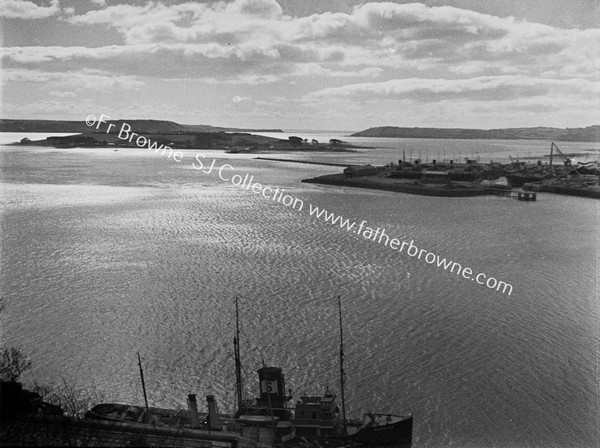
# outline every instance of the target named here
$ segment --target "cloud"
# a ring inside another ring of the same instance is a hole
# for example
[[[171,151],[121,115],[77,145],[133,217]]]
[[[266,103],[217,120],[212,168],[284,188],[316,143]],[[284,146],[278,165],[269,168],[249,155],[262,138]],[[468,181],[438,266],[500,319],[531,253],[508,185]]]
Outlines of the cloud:
[[[489,76],[464,79],[426,79],[420,78],[396,79],[383,82],[376,82],[353,84],[319,90],[310,94],[308,98],[340,97],[361,100],[377,101],[384,99],[412,100],[422,102],[433,102],[450,99],[468,99],[476,101],[505,100],[553,95],[561,94],[585,98],[592,94],[600,95],[600,84],[580,79],[557,80],[553,79],[529,78],[521,76],[507,75],[503,76]]]
[[[227,104],[245,112],[261,113],[256,99],[287,92],[314,118],[317,106],[325,110],[340,102],[347,112],[352,105],[362,108],[380,102],[393,111],[412,106],[426,118],[441,102],[455,102],[470,111],[484,103],[521,106],[544,111],[548,104],[541,99],[550,98],[556,104],[585,101],[598,95],[598,83],[600,29],[566,29],[447,6],[433,7],[418,3],[365,3],[342,12],[329,12],[297,17],[286,14],[275,0],[179,1],[141,1],[120,3],[91,0],[83,14],[63,14],[60,24],[68,28],[88,28],[109,40],[90,41],[90,46],[41,46],[0,48],[7,83],[50,83],[48,92],[68,92],[88,88],[93,92],[141,88],[145,85],[175,93],[176,83],[187,82],[204,93],[209,90],[224,92]],[[276,118],[290,113],[288,106],[272,107],[267,112]],[[19,2],[30,7],[59,10],[57,1],[40,7],[31,2]],[[235,94],[243,99],[237,103],[231,100]],[[374,105],[367,113],[380,113]],[[349,119],[360,115],[355,111],[348,115]],[[107,41],[119,44],[101,46]]]
[[[321,64],[317,63],[302,63],[295,66],[292,72],[294,76],[319,76],[344,78],[361,77],[375,77],[379,76],[383,73],[383,69],[378,67],[371,67],[355,70],[333,70],[325,67]]]
[[[76,94],[70,91],[61,91],[55,90],[49,92],[49,95],[54,97],[61,98],[72,98],[77,96]]]
[[[287,77],[300,76],[357,77],[374,77],[381,73],[383,69],[377,67],[353,68],[340,70],[324,67],[336,56],[326,53],[287,46],[278,48],[277,55],[262,54],[257,48],[254,53],[248,48],[243,53],[236,50],[224,49],[213,44],[139,44],[120,46],[114,45],[96,48],[78,47],[22,47],[0,48],[0,56],[5,66],[11,68],[35,68],[43,66],[46,71],[59,71],[77,70],[83,65],[89,69],[109,70],[118,74],[145,77],[182,78],[182,67],[189,67],[193,78],[205,80],[212,83],[234,83],[239,82],[254,84],[274,82]]]
[[[91,59],[104,60],[113,58],[126,57],[141,52],[152,54],[156,46],[124,46],[113,45],[94,48],[78,46],[71,46],[67,47],[59,46],[48,46],[44,47],[38,46],[0,48],[0,54],[6,64],[16,64],[33,66],[37,66],[40,64],[58,62],[63,63],[70,60],[81,59],[93,60]]]
[[[59,90],[106,91],[117,89],[134,89],[143,86],[144,82],[129,76],[115,76],[108,73],[92,70],[82,70],[78,72],[68,73],[47,72],[18,69],[4,69],[1,74],[2,82],[41,84]]]
[[[47,101],[40,101],[24,104],[18,104],[7,102],[3,104],[3,112],[9,116],[26,118],[27,117],[43,117],[53,119],[68,117],[79,119],[86,116],[93,108],[89,103],[77,101],[72,102],[66,101],[57,101],[49,100]]]
[[[203,3],[187,2],[169,5],[158,2],[150,2],[140,6],[119,4],[68,18],[69,23],[80,25],[102,25],[118,31],[127,46],[154,45],[172,51],[184,50],[187,59],[193,61],[195,54],[216,61],[215,68],[234,65],[221,63],[219,59],[243,62],[237,65],[242,77],[269,80],[263,72],[248,76],[248,67],[274,67],[269,72],[286,72],[277,64],[300,63],[329,63],[327,69],[339,72],[340,66],[364,68],[378,67],[387,70],[436,70],[448,73],[484,73],[512,65],[520,66],[520,72],[535,71],[535,67],[543,66],[545,70],[559,70],[567,65],[582,66],[584,59],[598,60],[598,53],[593,44],[600,39],[600,30],[566,30],[518,20],[512,17],[499,17],[447,6],[430,7],[423,4],[369,3],[355,7],[350,13],[324,13],[298,18],[285,15],[275,0],[235,0],[229,3],[221,2]],[[228,72],[231,78],[236,70]]]
[[[254,15],[260,17],[267,17],[272,18],[281,16],[282,12],[282,9],[278,3],[274,0],[238,0],[233,2],[228,10],[231,12],[237,12],[243,15]]]
[[[0,16],[11,19],[17,18],[20,19],[40,19],[54,16],[60,13],[59,0],[51,0],[48,6],[40,6],[30,1],[22,0],[0,0]]]
[[[385,3],[368,3],[355,8],[353,14],[356,22],[364,29],[373,29],[382,30],[398,33],[405,36],[440,37],[451,35],[492,36],[500,36],[507,33],[510,26],[514,24],[514,18],[511,17],[504,19],[468,10],[448,6],[436,7],[429,7],[420,3],[405,4]]]

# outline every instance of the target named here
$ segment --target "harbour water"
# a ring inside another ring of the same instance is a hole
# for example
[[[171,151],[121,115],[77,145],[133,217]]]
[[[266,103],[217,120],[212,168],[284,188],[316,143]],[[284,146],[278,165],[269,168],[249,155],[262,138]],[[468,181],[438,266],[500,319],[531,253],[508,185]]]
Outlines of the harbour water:
[[[342,297],[345,325],[348,415],[360,416],[365,410],[415,414],[413,447],[597,447],[600,443],[600,403],[598,353],[600,342],[600,308],[598,302],[599,221],[597,200],[539,193],[537,202],[525,203],[501,197],[441,198],[303,184],[299,180],[330,172],[338,168],[255,160],[256,155],[187,150],[181,164],[144,149],[66,149],[2,146],[2,236],[0,289],[7,308],[2,315],[2,342],[20,347],[34,363],[24,380],[45,383],[66,381],[102,393],[107,401],[143,404],[135,352],[142,353],[149,400],[153,406],[184,407],[187,393],[214,394],[224,412],[234,407],[233,299],[239,296],[242,314],[242,358],[248,396],[256,394],[256,369],[264,363],[282,367],[295,396],[338,388],[337,295]],[[486,160],[548,153],[549,142],[510,141],[392,140],[352,153],[310,155],[311,160],[380,164],[401,158],[401,150],[426,159],[480,156]],[[384,229],[386,233],[510,283],[513,293],[504,295],[308,215],[308,204]],[[278,187],[306,204],[301,212],[193,168],[192,163],[199,152],[262,184]],[[563,152],[597,151],[592,143],[564,143]],[[299,134],[306,138],[328,138],[326,134]],[[286,158],[307,159],[309,155],[297,153]],[[19,139],[4,134],[5,142]]]

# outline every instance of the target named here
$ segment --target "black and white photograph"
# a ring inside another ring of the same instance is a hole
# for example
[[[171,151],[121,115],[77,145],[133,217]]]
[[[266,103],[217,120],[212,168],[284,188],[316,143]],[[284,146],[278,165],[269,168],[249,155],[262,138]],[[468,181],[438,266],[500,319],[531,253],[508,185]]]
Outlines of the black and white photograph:
[[[251,448],[599,448],[600,437],[600,0],[0,0],[0,446]]]

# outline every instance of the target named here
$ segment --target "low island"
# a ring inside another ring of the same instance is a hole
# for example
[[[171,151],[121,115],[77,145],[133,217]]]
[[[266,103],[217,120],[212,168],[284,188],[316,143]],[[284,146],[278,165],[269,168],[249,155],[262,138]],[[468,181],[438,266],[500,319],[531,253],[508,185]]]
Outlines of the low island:
[[[0,120],[0,132],[47,132],[74,133],[74,135],[60,136],[51,136],[41,140],[22,139],[12,145],[54,147],[58,148],[95,147],[132,148],[143,146],[135,139],[128,138],[133,134],[148,141],[174,149],[209,149],[224,150],[229,153],[273,153],[294,151],[313,152],[347,152],[358,147],[337,139],[332,139],[324,143],[295,136],[281,139],[253,134],[252,132],[272,133],[283,132],[277,129],[262,129],[252,130],[228,128],[220,128],[202,125],[181,125],[170,121],[152,120],[110,120],[88,124],[84,122],[37,120]]]

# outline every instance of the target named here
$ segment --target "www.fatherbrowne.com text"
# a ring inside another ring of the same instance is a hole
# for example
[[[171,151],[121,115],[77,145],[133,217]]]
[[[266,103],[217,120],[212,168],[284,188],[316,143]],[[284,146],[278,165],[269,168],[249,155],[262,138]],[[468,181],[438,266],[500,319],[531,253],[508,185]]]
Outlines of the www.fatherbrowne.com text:
[[[458,263],[441,257],[414,244],[414,240],[406,241],[390,237],[385,229],[369,227],[364,219],[358,223],[315,206],[309,203],[308,212],[310,216],[374,242],[378,243],[423,262],[437,267],[463,278],[510,296],[513,290],[513,285],[480,272],[474,275],[473,270]],[[216,175],[221,181],[228,182],[237,187],[282,204],[299,212],[305,211],[304,201],[289,194],[282,189],[254,182],[254,176],[235,172],[234,167],[229,164],[217,165],[217,159],[208,160],[204,154],[197,153],[192,164],[192,168],[206,175]],[[184,158],[184,153],[173,149],[163,144],[159,145],[147,138],[134,132],[129,124],[122,123],[117,137],[130,143],[135,142],[136,146],[153,151],[173,160],[179,164]],[[87,115],[86,124],[91,127],[95,125],[95,129],[99,130],[101,124],[108,124],[106,134],[117,125],[105,121],[111,117],[102,114],[98,120],[94,115]]]
[[[513,289],[512,285],[482,273],[475,274],[471,268],[465,267],[458,263],[447,259],[421,248],[414,244],[414,239],[408,242],[395,238],[391,238],[386,232],[386,230],[378,227],[376,229],[366,226],[367,221],[355,222],[315,206],[309,203],[309,214],[332,225],[337,225],[343,230],[360,235],[364,238],[386,246],[401,253],[405,253],[409,256],[438,267],[472,281],[508,295],[512,294]]]

